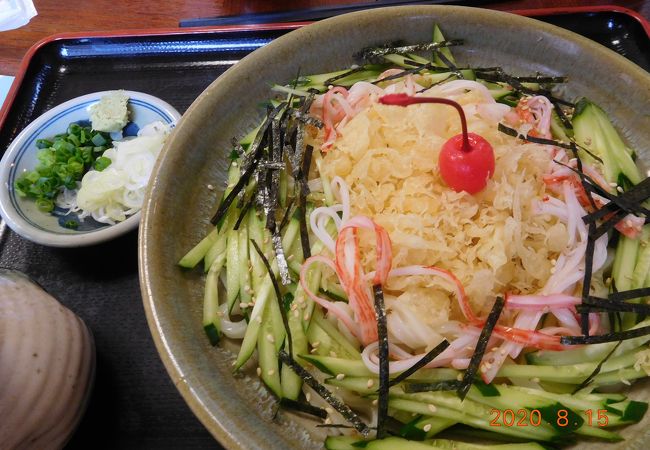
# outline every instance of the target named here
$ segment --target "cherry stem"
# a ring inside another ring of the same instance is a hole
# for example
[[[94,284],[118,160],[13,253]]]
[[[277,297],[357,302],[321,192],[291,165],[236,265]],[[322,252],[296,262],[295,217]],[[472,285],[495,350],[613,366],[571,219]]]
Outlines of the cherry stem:
[[[461,150],[467,152],[471,152],[471,146],[469,140],[466,119],[462,106],[458,103],[450,99],[435,97],[415,97],[402,93],[390,94],[382,96],[379,100],[380,103],[388,105],[405,106],[416,104],[426,103],[443,104],[451,106],[455,108],[460,116],[463,138],[463,142]]]

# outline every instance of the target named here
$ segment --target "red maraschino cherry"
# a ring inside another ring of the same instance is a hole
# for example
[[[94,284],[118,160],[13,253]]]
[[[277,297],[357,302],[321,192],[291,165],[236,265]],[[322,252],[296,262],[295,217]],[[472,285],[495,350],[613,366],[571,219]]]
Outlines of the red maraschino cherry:
[[[468,133],[465,115],[461,106],[455,101],[443,98],[429,97],[415,97],[402,93],[398,94],[388,94],[379,99],[380,103],[388,105],[406,106],[414,104],[427,103],[445,104],[456,108],[460,116],[462,129],[462,133],[447,140],[440,151],[438,163],[441,177],[448,186],[457,192],[465,191],[471,194],[477,193],[484,189],[487,184],[487,180],[492,177],[495,169],[495,164],[493,148],[483,137],[474,133]]]

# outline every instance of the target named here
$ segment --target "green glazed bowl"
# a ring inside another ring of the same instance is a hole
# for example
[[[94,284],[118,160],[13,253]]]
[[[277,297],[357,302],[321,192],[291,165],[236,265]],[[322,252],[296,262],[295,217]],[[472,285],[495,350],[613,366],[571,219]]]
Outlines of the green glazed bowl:
[[[288,83],[300,68],[300,74],[321,73],[349,67],[354,61],[352,55],[363,47],[401,40],[412,43],[431,41],[433,23],[439,24],[447,37],[465,39],[465,45],[453,49],[460,63],[482,66],[499,65],[511,73],[565,75],[571,80],[563,97],[587,96],[605,108],[630,145],[638,150],[640,159],[647,165],[650,157],[650,75],[626,59],[603,47],[568,31],[524,17],[481,9],[444,6],[405,6],[359,12],[328,19],[290,33],[249,55],[210,85],[195,101],[184,115],[160,156],[145,203],[140,231],[140,278],[145,309],[152,334],[161,357],[173,381],[195,414],[222,445],[230,449],[284,449],[322,448],[322,436],[315,436],[313,423],[303,427],[291,414],[282,412],[272,421],[274,401],[254,376],[232,374],[231,366],[236,350],[234,343],[211,348],[201,326],[203,278],[200,270],[183,271],[175,263],[205,235],[219,194],[207,186],[224,187],[231,138],[243,136],[262,116],[258,104],[271,96],[270,83]],[[648,448],[647,421],[624,429],[625,443],[602,444],[608,448]],[[598,448],[601,444],[581,443],[580,448]],[[645,388],[639,383],[634,389],[643,398]]]

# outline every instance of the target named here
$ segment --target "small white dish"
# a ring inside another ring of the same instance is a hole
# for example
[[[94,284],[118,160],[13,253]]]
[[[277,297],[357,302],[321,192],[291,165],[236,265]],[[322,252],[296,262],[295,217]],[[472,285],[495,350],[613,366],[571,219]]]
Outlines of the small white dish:
[[[23,237],[39,244],[56,247],[77,247],[91,245],[112,239],[137,227],[140,220],[140,210],[122,222],[112,225],[98,223],[89,218],[81,222],[79,229],[70,229],[63,226],[61,217],[40,211],[33,200],[18,195],[14,187],[15,180],[24,172],[34,170],[38,162],[36,140],[42,138],[49,138],[66,131],[71,123],[89,121],[89,107],[111,91],[102,91],[81,96],[65,102],[51,109],[30,123],[10,144],[0,162],[0,214],[10,228]],[[130,123],[125,127],[126,135],[135,135],[138,129],[151,122],[158,121],[169,124],[175,124],[180,118],[180,113],[173,107],[160,99],[148,94],[132,91],[124,91],[129,98]]]

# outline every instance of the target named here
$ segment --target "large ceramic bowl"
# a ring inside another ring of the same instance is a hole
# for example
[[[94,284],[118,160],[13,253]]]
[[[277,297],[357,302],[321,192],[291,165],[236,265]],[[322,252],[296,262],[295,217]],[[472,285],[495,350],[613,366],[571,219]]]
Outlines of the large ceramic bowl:
[[[465,45],[453,49],[460,62],[486,66],[500,65],[510,72],[530,74],[537,72],[568,76],[570,81],[565,97],[585,95],[605,108],[630,144],[640,152],[640,158],[647,163],[650,159],[650,75],[622,57],[580,36],[537,21],[509,14],[460,7],[410,6],[360,12],[329,19],[292,32],[245,58],[208,87],[185,114],[160,158],[143,212],[143,225],[140,229],[140,275],[145,308],[156,345],[173,381],[196,415],[216,438],[227,448],[264,449],[322,448],[322,442],[307,440],[307,432],[287,414],[271,421],[272,400],[252,377],[233,377],[231,369],[233,354],[228,348],[214,348],[209,345],[201,326],[203,280],[200,271],[183,272],[176,264],[180,257],[205,235],[218,193],[207,189],[207,185],[222,186],[225,180],[227,155],[232,137],[241,137],[260,118],[259,103],[270,96],[270,83],[286,83],[294,77],[299,68],[301,74],[326,72],[347,67],[353,63],[352,54],[366,46],[400,40],[416,43],[430,41],[433,23],[440,24],[446,36],[465,39]],[[608,447],[629,446],[646,449],[644,431],[649,428],[642,424],[625,429],[626,442]]]

